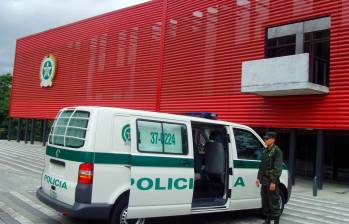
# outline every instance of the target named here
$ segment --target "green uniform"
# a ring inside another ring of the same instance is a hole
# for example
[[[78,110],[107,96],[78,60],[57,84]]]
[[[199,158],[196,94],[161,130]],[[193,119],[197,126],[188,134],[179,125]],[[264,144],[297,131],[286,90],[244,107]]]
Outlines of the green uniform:
[[[261,161],[258,173],[258,177],[257,177],[260,181],[262,186],[261,188],[262,206],[263,212],[266,217],[273,219],[277,219],[281,214],[280,205],[280,201],[279,188],[278,186],[280,182],[279,178],[282,172],[282,162],[283,164],[282,152],[277,145],[273,145],[271,149],[265,149],[262,154]],[[270,191],[269,188],[270,183],[275,183],[276,187],[275,191]]]

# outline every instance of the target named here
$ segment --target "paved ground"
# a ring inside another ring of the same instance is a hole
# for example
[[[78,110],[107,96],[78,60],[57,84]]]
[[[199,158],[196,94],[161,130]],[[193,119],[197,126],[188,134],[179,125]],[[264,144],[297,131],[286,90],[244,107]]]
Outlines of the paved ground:
[[[0,224],[62,223],[72,224],[101,223],[97,222],[80,221],[68,219],[38,201],[35,196],[35,191],[40,184],[40,178],[42,170],[44,153],[44,148],[38,144],[36,145],[4,141],[0,141],[0,171],[1,175],[0,182]],[[300,224],[311,223],[324,224],[349,223],[349,187],[341,185],[327,184],[324,185],[324,190],[319,192],[319,197],[312,197],[311,182],[304,180],[297,179],[297,183],[293,191],[292,197],[286,207],[280,223]],[[262,219],[256,211],[246,211],[244,212],[233,212],[217,214],[201,215],[154,219],[147,221],[148,224],[168,223],[173,224],[177,223],[186,224],[196,223],[209,224],[247,224],[262,223]]]

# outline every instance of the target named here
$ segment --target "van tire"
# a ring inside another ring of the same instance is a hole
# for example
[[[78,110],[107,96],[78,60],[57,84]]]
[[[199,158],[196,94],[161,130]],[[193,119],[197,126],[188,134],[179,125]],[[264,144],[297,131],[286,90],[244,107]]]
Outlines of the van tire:
[[[126,219],[127,215],[128,201],[128,197],[124,197],[118,201],[115,205],[111,215],[110,222],[110,224],[143,224],[145,223],[145,219],[144,218],[128,220]]]

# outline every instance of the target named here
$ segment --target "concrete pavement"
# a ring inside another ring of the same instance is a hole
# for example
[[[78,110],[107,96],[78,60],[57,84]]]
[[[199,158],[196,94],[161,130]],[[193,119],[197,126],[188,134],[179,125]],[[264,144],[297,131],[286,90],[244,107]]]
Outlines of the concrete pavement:
[[[35,196],[35,192],[39,185],[44,162],[45,147],[38,143],[33,145],[29,144],[19,143],[12,141],[0,140],[0,173],[2,174],[0,184],[0,224],[54,223],[81,224],[92,223],[87,221],[80,221],[68,219],[50,208],[39,202]],[[327,183],[324,184],[324,190],[318,191],[318,197],[312,197],[312,184],[311,180],[296,178],[296,184],[293,189],[291,199],[285,208],[284,213],[281,218],[281,223],[290,224],[300,224],[304,223],[311,224],[340,224],[349,223],[349,189],[347,185],[342,185]],[[211,214],[165,218],[160,218],[147,220],[147,224],[167,223],[172,224],[180,223],[185,224],[197,223],[204,224],[253,224],[262,223],[261,216],[255,211],[244,211],[240,212],[232,212],[217,214]],[[94,224],[101,223],[96,221]]]

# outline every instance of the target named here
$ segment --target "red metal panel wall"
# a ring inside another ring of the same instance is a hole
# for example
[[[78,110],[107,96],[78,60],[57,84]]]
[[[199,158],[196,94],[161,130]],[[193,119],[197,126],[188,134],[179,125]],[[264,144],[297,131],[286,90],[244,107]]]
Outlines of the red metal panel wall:
[[[17,41],[13,86],[10,105],[10,116],[26,118],[53,118],[59,109],[65,106],[82,105],[98,105],[155,110],[155,106],[157,73],[159,65],[159,49],[162,13],[162,1],[152,1],[152,2],[106,14],[21,39]],[[56,56],[58,69],[53,86],[49,88],[41,88],[39,73],[42,59],[47,53],[52,53]]]
[[[347,62],[349,54],[349,1],[345,0],[258,0],[238,0],[202,1],[168,0],[163,5],[161,0],[104,15],[18,40],[17,45],[10,113],[11,117],[21,117],[52,118],[58,109],[63,106],[80,105],[101,105],[156,110],[158,105],[161,112],[181,113],[189,111],[208,111],[217,112],[222,119],[258,127],[349,129],[349,66]],[[329,95],[313,96],[264,97],[240,93],[242,61],[264,58],[265,28],[331,15],[330,91]],[[58,61],[58,72],[54,87],[42,90],[39,85],[39,69],[42,58],[46,53],[55,53]],[[161,36],[162,20],[166,20],[165,35]]]
[[[349,106],[348,102],[349,84],[349,67],[344,63],[348,59],[349,1],[329,1],[296,0],[226,1],[183,1],[172,1],[168,2],[167,27],[165,46],[164,72],[162,77],[161,102],[161,111],[181,113],[187,111],[210,111],[217,112],[221,119],[228,120],[258,127],[303,128],[349,129]],[[265,28],[269,27],[322,17],[331,15],[331,46],[330,79],[330,94],[319,96],[275,97],[262,97],[254,95],[240,93],[242,61],[260,59],[264,57]]]

